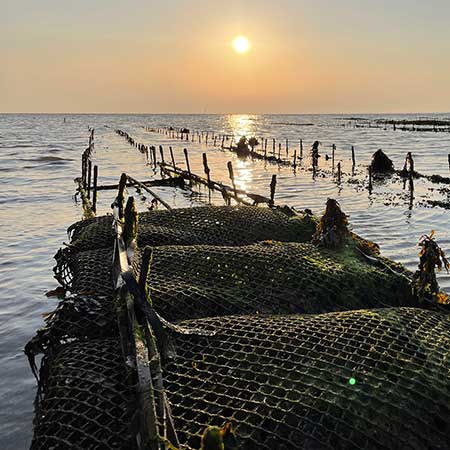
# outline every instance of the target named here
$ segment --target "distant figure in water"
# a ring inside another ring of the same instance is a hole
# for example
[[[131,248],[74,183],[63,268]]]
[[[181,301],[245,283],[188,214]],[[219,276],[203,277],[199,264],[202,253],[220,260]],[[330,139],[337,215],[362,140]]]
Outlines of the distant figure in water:
[[[63,123],[66,123],[66,118],[64,117]]]

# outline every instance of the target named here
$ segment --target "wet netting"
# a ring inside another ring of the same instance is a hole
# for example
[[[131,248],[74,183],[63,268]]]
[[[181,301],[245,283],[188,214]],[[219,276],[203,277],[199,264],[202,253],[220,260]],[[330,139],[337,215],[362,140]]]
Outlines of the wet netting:
[[[310,241],[316,227],[316,219],[309,214],[290,216],[280,209],[242,206],[230,207],[226,206],[220,207],[206,207],[184,208],[167,211],[163,210],[144,212],[139,214],[138,236],[138,245],[142,247],[149,245],[198,245],[202,244],[219,245],[242,245],[269,239],[281,241],[302,242]],[[71,247],[78,250],[88,250],[113,246],[114,234],[112,226],[112,216],[104,216],[97,218],[79,222],[71,226],[68,230],[72,238]]]
[[[45,315],[45,326],[37,331],[36,335],[27,345],[25,350],[35,354],[51,351],[62,344],[78,340],[84,340],[117,336],[118,332],[117,323],[117,316],[112,298],[99,296],[69,296],[62,301],[53,312]]]
[[[152,341],[161,353],[162,368],[153,353],[149,361],[152,397],[158,399],[158,412],[167,395],[181,449],[199,449],[204,428],[232,422],[238,442],[223,449],[336,449],[450,449],[450,318],[444,314],[419,308],[410,288],[411,275],[402,266],[380,256],[375,244],[347,234],[343,247],[333,250],[310,242],[318,220],[308,215],[292,217],[280,210],[255,207],[206,207],[139,214],[139,239],[131,270],[139,282],[143,256],[152,253],[145,285],[132,279],[138,290],[127,297],[127,307],[122,295],[131,279],[125,276],[121,295],[114,291],[113,274],[114,235],[110,216],[80,222],[69,228],[73,242],[56,254],[55,276],[71,294],[65,297],[25,349],[36,375],[35,355],[44,354],[39,374],[39,389],[32,450],[57,449],[135,449],[141,419],[138,378],[133,357],[127,347],[157,334],[154,327],[137,300],[145,291],[163,331]],[[141,325],[124,326],[130,308],[135,312]],[[151,333],[143,333],[142,323],[150,323]]]
[[[408,277],[381,261],[369,262],[353,247],[338,251],[329,250],[306,243],[287,243],[266,241],[261,243],[245,246],[226,247],[218,246],[166,246],[154,247],[151,265],[147,281],[149,286],[150,300],[158,313],[173,321],[196,318],[237,314],[268,313],[274,314],[301,313],[315,313],[375,307],[415,305]],[[63,258],[60,267],[71,274],[66,285],[72,292],[112,292],[111,269],[112,250],[100,249],[89,251],[72,253],[69,258]],[[137,254],[135,265],[136,277],[140,276],[140,258]]]
[[[54,268],[55,278],[67,289],[74,293],[90,295],[95,294],[112,295],[114,290],[113,286],[112,275],[113,249],[107,248],[103,248],[79,252],[75,251],[71,248],[65,248],[57,253],[55,257],[57,263]]]
[[[261,313],[265,314],[316,313],[376,307],[410,305],[414,302],[409,281],[406,277],[383,265],[370,264],[351,248],[341,251],[331,251],[306,243],[285,243],[269,241],[258,244],[238,247],[203,246],[169,246],[155,247],[147,280],[151,300],[156,310],[165,317],[176,320],[227,315]]]
[[[46,371],[45,381],[42,385],[44,398],[37,411],[35,427],[31,450],[65,450],[69,449],[86,450],[135,449],[131,428],[132,417],[135,407],[134,391],[130,388],[129,379],[134,376],[124,363],[119,341],[113,338],[69,343],[61,346],[55,354],[48,356],[44,366]]]
[[[174,361],[165,367],[165,385],[181,443],[192,449],[199,449],[201,433],[207,425],[221,426],[229,420],[234,424],[239,449],[378,449],[450,449],[450,386],[448,381],[449,369],[450,322],[448,316],[412,308],[396,308],[313,315],[302,315],[260,317],[250,316],[213,318],[183,322],[188,326],[217,331],[214,337],[180,336],[175,338],[178,355]]]

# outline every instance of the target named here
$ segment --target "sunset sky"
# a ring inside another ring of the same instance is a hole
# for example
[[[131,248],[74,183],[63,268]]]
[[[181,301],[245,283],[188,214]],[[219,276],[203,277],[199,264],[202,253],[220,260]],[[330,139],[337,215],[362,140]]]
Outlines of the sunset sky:
[[[49,0],[0,0],[0,112],[91,112],[270,113],[439,112],[450,111],[450,2],[446,0],[277,0],[160,0],[81,0],[73,1]],[[240,35],[247,37],[250,43],[249,52],[237,53],[232,45],[233,39]]]

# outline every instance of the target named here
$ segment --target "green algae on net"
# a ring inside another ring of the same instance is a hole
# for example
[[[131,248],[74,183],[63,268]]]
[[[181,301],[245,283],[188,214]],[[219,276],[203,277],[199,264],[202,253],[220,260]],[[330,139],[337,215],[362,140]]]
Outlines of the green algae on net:
[[[379,449],[394,445],[408,447],[411,443],[449,447],[449,435],[441,431],[438,420],[428,421],[436,414],[416,395],[419,389],[430,398],[438,399],[444,421],[450,417],[442,408],[450,402],[447,386],[425,381],[445,379],[450,362],[443,357],[444,345],[435,346],[436,341],[444,343],[450,327],[448,316],[423,309],[411,294],[410,274],[402,267],[380,256],[377,246],[354,235],[348,230],[348,220],[336,201],[330,198],[320,222],[307,213],[291,217],[279,209],[252,207],[212,207],[140,213],[138,225],[130,230],[130,236],[137,234],[138,247],[132,266],[137,279],[142,269],[146,274],[145,293],[158,314],[186,328],[203,330],[209,336],[169,331],[177,355],[162,361],[164,371],[158,373],[159,382],[164,381],[164,394],[171,406],[177,437],[183,448],[199,449],[203,432],[220,438],[224,421],[232,420],[238,448],[289,449],[315,444],[319,449],[346,445],[349,428],[356,448]],[[123,363],[117,324],[111,311],[114,294],[111,284],[112,267],[104,262],[112,260],[114,241],[111,217],[101,217],[73,226],[72,247],[58,255],[58,270],[63,284],[65,273],[72,273],[67,287],[76,294],[71,301],[76,305],[82,294],[94,300],[103,294],[105,302],[96,301],[97,310],[86,317],[62,310],[49,319],[45,344],[50,349],[43,363],[44,387],[32,450],[48,448],[50,440],[76,441],[85,448],[94,448],[99,439],[112,448],[134,448],[131,424],[137,400],[132,388],[137,373]],[[141,268],[141,252],[152,254],[151,271]],[[437,355],[439,363],[431,367],[420,362]],[[376,429],[366,424],[373,422],[373,409],[377,404]],[[231,449],[220,439],[213,440],[220,448]],[[61,327],[63,317],[70,317],[71,323]],[[141,342],[144,338],[144,327],[138,327]],[[103,385],[105,378],[114,382]],[[82,304],[89,309],[89,299]],[[397,308],[403,305],[417,308]]]

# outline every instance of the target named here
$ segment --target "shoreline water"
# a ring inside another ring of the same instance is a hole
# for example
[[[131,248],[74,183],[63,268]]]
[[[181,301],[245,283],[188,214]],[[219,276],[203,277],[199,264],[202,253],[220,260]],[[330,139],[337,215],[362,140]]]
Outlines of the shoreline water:
[[[96,147],[103,172],[99,174],[103,182],[115,182],[120,166],[138,177],[148,178],[149,170],[141,156],[114,134],[114,127],[124,128],[143,142],[173,146],[179,160],[183,146],[162,136],[150,135],[143,130],[144,125],[177,125],[234,131],[238,134],[274,135],[294,139],[302,137],[309,147],[316,138],[322,140],[324,152],[332,142],[337,145],[339,156],[344,162],[350,160],[350,145],[356,145],[359,165],[367,164],[373,151],[381,146],[397,165],[401,165],[407,150],[415,153],[417,170],[433,173],[449,174],[446,158],[450,144],[450,135],[422,136],[413,133],[395,134],[378,130],[341,129],[329,116],[314,116],[316,120],[314,127],[274,126],[272,120],[288,116],[193,116],[179,115],[85,115],[79,116],[65,115],[68,120],[63,124],[61,115],[47,115],[25,120],[0,114],[0,143],[3,174],[0,201],[3,205],[0,244],[4,250],[4,257],[0,265],[3,304],[0,312],[2,348],[0,354],[2,387],[0,391],[0,439],[5,450],[27,448],[31,435],[32,403],[35,390],[35,383],[21,348],[42,323],[41,314],[52,310],[56,303],[43,295],[57,285],[52,278],[53,255],[66,239],[65,228],[81,216],[80,206],[71,201],[76,188],[72,179],[79,175],[79,156],[85,147],[88,126],[96,127]],[[266,166],[259,161],[236,162],[236,172],[241,187],[266,195],[271,175],[277,172],[279,181],[277,195],[280,200],[321,213],[327,197],[338,197],[356,232],[381,244],[383,253],[413,269],[417,264],[417,241],[421,234],[435,229],[437,239],[445,251],[450,247],[450,236],[446,228],[449,211],[416,207],[411,210],[405,205],[387,206],[376,195],[371,198],[364,192],[358,192],[348,186],[341,189],[326,180],[312,180],[308,173],[293,174],[289,169]],[[207,148],[213,178],[227,179],[226,162],[234,156]],[[201,171],[201,154],[205,146],[189,143],[194,169]],[[181,196],[174,198],[162,191],[175,206],[188,205],[199,200]],[[442,273],[440,280],[443,288],[449,290],[449,277]],[[102,213],[109,212],[104,201]],[[298,117],[306,121],[311,115]],[[166,123],[169,116],[172,123]]]

